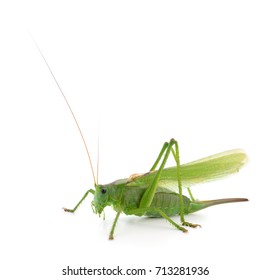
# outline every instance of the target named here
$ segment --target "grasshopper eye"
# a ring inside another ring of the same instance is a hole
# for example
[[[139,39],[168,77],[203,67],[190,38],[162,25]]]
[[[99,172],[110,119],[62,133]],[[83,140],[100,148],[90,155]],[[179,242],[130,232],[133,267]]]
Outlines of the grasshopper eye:
[[[106,189],[102,189],[101,192],[103,194],[104,194],[108,191]]]

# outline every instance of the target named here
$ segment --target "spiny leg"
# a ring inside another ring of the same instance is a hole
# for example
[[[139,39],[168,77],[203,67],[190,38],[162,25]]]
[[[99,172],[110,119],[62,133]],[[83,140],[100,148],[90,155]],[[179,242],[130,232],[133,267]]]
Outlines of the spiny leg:
[[[64,211],[74,213],[82,202],[83,202],[88,195],[90,193],[94,194],[95,192],[95,191],[91,189],[87,191],[82,198],[73,209],[63,208]]]
[[[163,155],[164,157],[159,168],[157,171],[153,180],[149,187],[146,189],[141,199],[140,203],[139,208],[150,207],[151,204],[156,191],[161,174],[164,168],[170,153],[172,145],[173,145],[175,140],[171,139],[170,143],[166,142],[163,146],[163,147],[156,161],[152,168],[156,168],[156,167],[161,160]]]
[[[164,153],[168,146],[168,142],[165,142],[155,162],[151,168],[150,171],[154,171],[156,168]]]
[[[194,201],[195,201],[195,200],[194,196],[193,196],[191,191],[189,187],[187,189],[191,200]],[[171,151],[173,155],[176,162],[178,161],[177,156],[176,158],[176,153],[172,147]]]
[[[142,215],[146,212],[149,211],[153,211],[157,212],[164,218],[172,225],[177,229],[180,230],[185,233],[189,231],[183,227],[182,227],[176,223],[161,210],[162,209],[150,207],[146,207],[144,208],[140,208],[136,209],[126,210],[126,212],[125,213],[129,215]]]
[[[187,188],[191,201],[194,201],[192,202],[196,201],[196,200],[192,194],[191,190],[189,189],[191,188]]]
[[[180,218],[182,225],[192,227],[196,227],[201,225],[191,223],[186,221],[185,222],[184,215],[184,209],[182,192],[181,177],[180,160],[179,153],[179,149],[177,141],[173,140],[174,141],[175,151],[175,155],[174,157],[176,162],[177,170],[177,178],[179,191],[180,203]]]
[[[121,211],[117,212],[117,214],[115,218],[109,235],[109,240],[113,240],[114,238],[114,233],[117,222],[119,217],[121,213]]]
[[[180,216],[181,222],[182,224],[187,226],[194,227],[199,226],[186,222],[184,218],[184,207],[183,202],[181,182],[180,169],[179,150],[177,141],[173,139],[171,139],[169,143],[167,142],[164,144],[160,153],[152,168],[154,170],[161,160],[162,160],[162,161],[151,184],[146,190],[143,195],[140,202],[139,209],[145,208],[146,207],[150,207],[154,197],[158,184],[160,178],[163,170],[168,159],[170,153],[171,151],[173,155],[176,162],[177,168],[177,175],[179,191],[180,201]],[[173,147],[174,145],[175,149],[174,151]],[[142,216],[144,213],[143,211]],[[163,156],[163,160],[162,159]]]
[[[173,139],[171,139],[169,143],[167,142],[163,145],[162,149],[159,154],[159,155],[151,169],[151,171],[155,169],[160,161],[162,161],[158,170],[151,184],[146,190],[143,195],[140,202],[139,208],[149,207],[151,204],[156,191],[161,174],[164,168],[170,153],[171,152],[176,162],[177,172],[177,178],[179,191],[180,203],[180,218],[182,225],[193,227],[196,227],[200,225],[190,223],[185,221],[184,216],[184,209],[182,193],[181,176],[180,167],[179,150],[177,141]],[[163,155],[164,156],[163,160],[162,159]],[[175,147],[175,150],[172,148]]]

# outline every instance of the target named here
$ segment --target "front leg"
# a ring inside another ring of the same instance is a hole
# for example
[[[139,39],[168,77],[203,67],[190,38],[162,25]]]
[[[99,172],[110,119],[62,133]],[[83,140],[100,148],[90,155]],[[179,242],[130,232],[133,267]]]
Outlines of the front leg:
[[[109,239],[109,240],[113,240],[114,238],[114,233],[117,222],[119,217],[121,213],[121,211],[120,209],[117,213],[116,217],[115,218],[110,232]]]
[[[92,193],[94,196],[95,192],[95,191],[91,189],[89,190],[88,190],[77,204],[73,209],[64,208],[62,209],[66,212],[69,212],[74,213],[80,205],[85,199],[88,195],[90,193]]]

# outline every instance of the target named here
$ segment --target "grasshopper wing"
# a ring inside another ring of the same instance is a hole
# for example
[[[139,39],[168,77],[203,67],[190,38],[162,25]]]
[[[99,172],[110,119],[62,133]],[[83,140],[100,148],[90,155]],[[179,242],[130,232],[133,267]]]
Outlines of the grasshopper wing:
[[[244,151],[240,149],[235,149],[220,153],[204,158],[185,164],[181,165],[181,181],[183,187],[189,187],[193,185],[201,183],[205,183],[211,181],[222,178],[235,173],[239,171],[242,166],[247,162],[247,157]],[[176,166],[172,167],[166,168],[162,171],[161,177],[158,184],[159,187],[167,188],[171,190],[176,192],[178,191],[177,182],[177,170]],[[131,185],[135,185],[150,184],[156,174],[157,171],[152,171],[137,177],[133,180]]]

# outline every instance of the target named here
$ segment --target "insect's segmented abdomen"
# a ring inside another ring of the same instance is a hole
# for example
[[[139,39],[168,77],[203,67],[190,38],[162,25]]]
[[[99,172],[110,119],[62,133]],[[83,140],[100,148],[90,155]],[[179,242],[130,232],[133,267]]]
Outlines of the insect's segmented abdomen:
[[[166,189],[160,188],[155,194],[152,202],[149,208],[158,208],[163,211],[166,215],[170,216],[179,215],[180,209],[180,199],[179,194],[174,192],[170,192]],[[124,213],[126,213],[126,209],[132,210],[135,209],[139,209],[140,202],[143,195],[146,189],[147,188],[133,187],[126,187],[122,197],[121,203],[121,207]],[[156,210],[151,210],[144,213],[144,216],[153,217],[162,217]],[[190,200],[185,196],[183,196],[184,209],[184,213],[187,214]]]
[[[161,192],[157,192],[155,195],[153,200],[151,204],[151,207],[160,209],[168,216],[172,216],[179,215],[180,209],[180,199],[179,194],[175,193]],[[149,211],[145,213],[145,216],[152,217],[160,217],[160,214],[155,211]],[[184,209],[184,213],[186,214],[189,202],[189,199],[185,196],[183,196]]]

